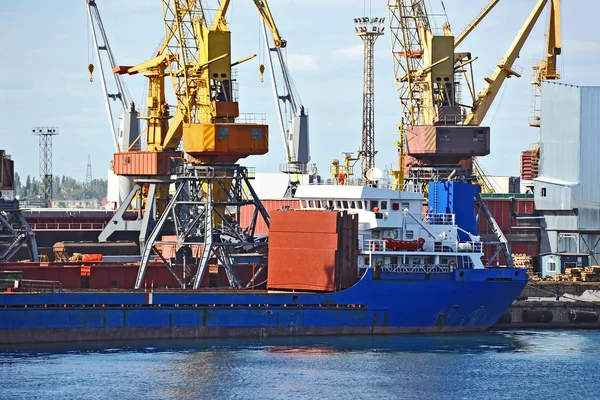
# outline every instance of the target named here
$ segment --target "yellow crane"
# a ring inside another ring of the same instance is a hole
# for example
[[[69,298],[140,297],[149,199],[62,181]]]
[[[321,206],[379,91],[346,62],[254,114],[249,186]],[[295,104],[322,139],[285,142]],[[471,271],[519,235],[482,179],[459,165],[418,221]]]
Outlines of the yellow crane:
[[[544,53],[544,57],[539,64],[532,67],[533,102],[532,107],[533,114],[529,120],[529,126],[539,128],[541,125],[541,93],[542,81],[547,80],[559,80],[560,76],[557,66],[557,58],[562,53],[561,35],[560,0],[550,0],[549,16]],[[534,179],[539,172],[539,164],[541,148],[539,141],[532,146],[532,173]]]
[[[514,63],[542,11],[549,0],[539,0],[505,54],[497,64],[493,74],[485,78],[486,86],[476,95],[473,79],[473,63],[477,58],[469,52],[460,52],[455,50],[500,1],[496,0],[489,1],[472,23],[455,38],[447,20],[442,26],[442,33],[434,35],[433,22],[424,0],[388,0],[388,5],[394,70],[397,89],[406,121],[404,147],[400,153],[404,153],[403,168],[409,160],[412,165],[403,177],[412,180],[433,178],[434,174],[450,174],[460,160],[462,165],[470,164],[475,173],[482,170],[472,158],[489,154],[489,128],[480,126],[505,80],[512,76],[522,76]],[[483,174],[478,174],[483,191],[493,191],[493,187]],[[461,98],[462,79],[466,83],[471,100],[470,105]],[[473,142],[461,139],[472,135]],[[435,167],[435,173],[425,170],[430,167]],[[411,175],[411,170],[418,171]]]
[[[201,0],[162,0],[165,37],[154,58],[133,67],[120,67],[119,72],[131,74],[143,73],[149,80],[147,102],[147,115],[141,118],[147,120],[146,137],[146,152],[174,152],[183,140],[183,149],[188,157],[188,163],[233,163],[248,156],[265,154],[268,150],[268,127],[264,124],[246,124],[236,121],[240,116],[232,68],[256,56],[251,55],[234,62],[231,57],[231,35],[226,18],[231,0],[221,0],[212,21],[208,21]],[[267,2],[263,0],[252,0],[272,35],[276,46],[285,47],[286,43],[277,29]],[[173,113],[166,101],[166,77],[170,77],[177,103]],[[157,185],[159,204],[156,212],[160,215],[168,195],[168,185]],[[127,174],[148,175],[143,171],[129,170]],[[127,155],[142,159],[146,155],[137,153]],[[115,157],[116,165],[121,158]]]
[[[248,118],[239,111],[237,74],[233,68],[255,57],[251,54],[236,61],[232,57],[231,34],[226,17],[231,1],[221,0],[211,15],[201,0],[161,0],[164,24],[164,39],[153,58],[133,67],[115,67],[117,73],[142,74],[148,78],[147,113],[143,117],[147,122],[145,151],[116,153],[114,157],[114,173],[137,177],[137,184],[124,203],[129,203],[137,195],[140,210],[142,193],[147,193],[142,220],[129,221],[123,216],[129,205],[119,208],[109,225],[111,232],[138,228],[140,232],[141,261],[135,288],[142,287],[146,268],[153,253],[159,258],[183,287],[199,287],[210,261],[217,259],[226,272],[232,287],[240,287],[244,284],[235,276],[233,252],[264,252],[265,242],[255,240],[254,230],[259,214],[269,226],[269,216],[250,186],[248,169],[236,163],[249,155],[262,155],[268,151],[268,127],[261,119]],[[286,42],[279,33],[266,0],[252,0],[278,47],[284,47]],[[253,206],[257,208],[247,229],[240,227],[240,206]],[[186,266],[182,271],[174,269],[169,255],[163,254],[165,248],[175,248]],[[171,84],[176,101],[174,108],[167,103],[167,79]],[[172,194],[168,191],[173,183],[176,189]],[[244,196],[246,190],[250,191],[250,197]],[[186,157],[178,150],[181,145]],[[171,239],[165,239],[164,235],[171,235]]]

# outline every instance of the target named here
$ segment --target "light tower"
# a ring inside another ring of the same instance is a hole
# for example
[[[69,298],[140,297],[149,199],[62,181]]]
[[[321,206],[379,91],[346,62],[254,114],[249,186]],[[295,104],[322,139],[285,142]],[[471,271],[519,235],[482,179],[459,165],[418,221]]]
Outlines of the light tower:
[[[90,187],[92,182],[92,171],[91,156],[92,155],[88,154],[88,160],[86,174],[86,188],[89,190]]]
[[[34,127],[31,134],[39,136],[39,154],[40,159],[39,163],[40,175],[40,194],[44,207],[50,207],[52,199],[53,189],[52,160],[52,137],[58,134],[58,128],[52,127]]]
[[[374,126],[374,46],[378,37],[383,35],[384,27],[384,18],[374,17],[361,17],[354,19],[355,23],[355,34],[363,40],[364,46],[364,76],[363,99],[363,109],[361,157],[362,179],[367,182],[367,171],[374,167],[375,165]]]

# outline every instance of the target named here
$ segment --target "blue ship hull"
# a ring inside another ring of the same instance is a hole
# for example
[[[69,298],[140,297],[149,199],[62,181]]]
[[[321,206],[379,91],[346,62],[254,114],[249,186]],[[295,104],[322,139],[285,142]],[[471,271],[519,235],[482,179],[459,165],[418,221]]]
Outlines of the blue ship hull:
[[[357,284],[350,288],[336,293],[311,293],[228,291],[129,293],[100,292],[37,294],[0,294],[0,344],[104,340],[194,338],[366,334],[382,334],[481,331],[495,323],[525,287],[527,280],[524,269],[490,268],[484,270],[460,269],[444,274],[400,274],[382,273],[376,277],[370,268]]]

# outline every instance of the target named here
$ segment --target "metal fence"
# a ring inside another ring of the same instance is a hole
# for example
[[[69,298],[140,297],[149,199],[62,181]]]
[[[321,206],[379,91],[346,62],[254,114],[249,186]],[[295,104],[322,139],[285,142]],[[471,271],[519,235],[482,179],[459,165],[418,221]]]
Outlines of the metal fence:
[[[35,280],[23,279],[19,281],[19,288],[22,292],[33,293],[62,293],[63,290],[61,282],[59,281]]]
[[[402,274],[403,273],[423,273],[427,274],[444,273],[449,273],[453,272],[455,267],[449,265],[437,264],[385,264],[380,267],[381,272]]]

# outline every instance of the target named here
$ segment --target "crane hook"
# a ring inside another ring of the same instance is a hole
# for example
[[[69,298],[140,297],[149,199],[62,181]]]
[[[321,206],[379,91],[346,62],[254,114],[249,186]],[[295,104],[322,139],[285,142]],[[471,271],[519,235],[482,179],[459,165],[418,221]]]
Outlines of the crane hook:
[[[259,65],[260,79],[261,84],[264,80],[263,77],[265,69],[265,66],[262,64]]]
[[[90,63],[88,66],[88,70],[90,75],[90,82],[93,82],[93,79],[92,74],[94,70],[94,65]]]

